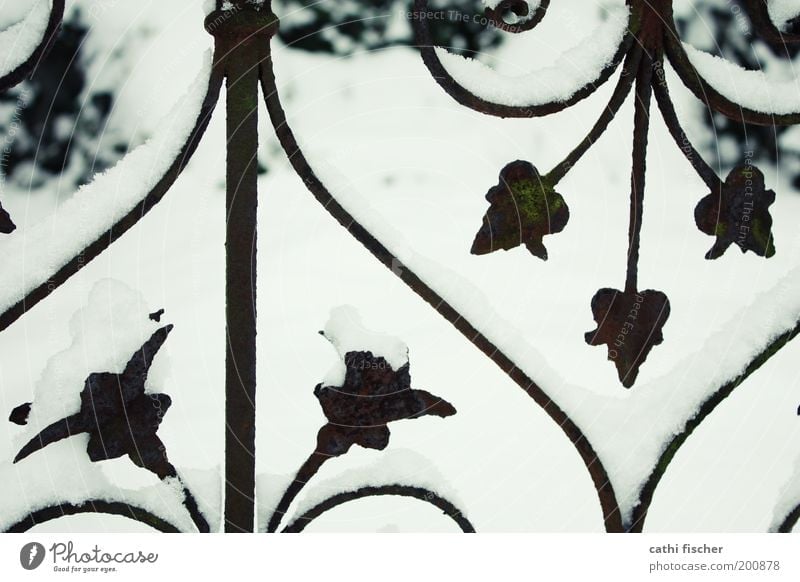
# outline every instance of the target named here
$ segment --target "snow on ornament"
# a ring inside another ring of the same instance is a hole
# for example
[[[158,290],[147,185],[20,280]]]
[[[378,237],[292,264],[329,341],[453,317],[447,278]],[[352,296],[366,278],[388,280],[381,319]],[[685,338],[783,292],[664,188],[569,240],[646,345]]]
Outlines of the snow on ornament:
[[[407,356],[408,348],[399,339],[365,330],[355,309],[348,307],[334,309],[323,334],[338,350],[344,366],[344,375],[340,382],[318,384],[313,390],[329,422],[319,430],[317,452],[330,456],[338,456],[346,453],[353,444],[382,451],[388,445],[390,433],[387,425],[391,422],[431,415],[444,418],[455,414],[456,410],[450,403],[426,391],[411,388],[410,363]],[[341,366],[336,365],[337,377]],[[359,345],[363,349],[353,349]]]
[[[82,433],[89,433],[87,452],[90,459],[95,462],[128,455],[134,463],[154,473],[161,479],[178,476],[175,469],[169,462],[166,453],[166,448],[156,434],[164,415],[171,405],[171,398],[165,394],[145,393],[145,383],[153,359],[167,338],[173,326],[167,325],[157,330],[131,357],[122,373],[103,372],[90,374],[80,395],[81,405],[79,412],[50,424],[25,444],[13,460],[16,464],[49,444]]]
[[[352,351],[346,353],[344,361],[347,370],[344,383],[340,386],[317,385],[314,392],[328,421],[318,432],[318,451],[333,456],[343,455],[354,443],[366,448],[382,450],[388,445],[390,432],[387,426],[390,422],[432,415],[444,418],[455,414],[456,410],[450,403],[426,391],[411,388],[410,364],[406,363],[396,371],[383,357],[374,355],[369,351]]]
[[[0,233],[6,234],[10,234],[16,229],[16,225],[15,225],[7,211],[0,205]]]
[[[368,449],[385,450],[389,443],[390,432],[387,425],[392,422],[430,416],[445,418],[456,414],[455,408],[448,402],[426,391],[412,388],[407,345],[397,338],[374,332],[364,327],[356,310],[348,306],[342,306],[333,310],[322,334],[336,348],[341,360],[328,375],[329,380],[316,385],[314,392],[328,421],[318,432],[316,448],[300,468],[294,480],[290,483],[273,512],[268,525],[268,531],[275,532],[293,500],[326,461],[345,454],[356,444]]]
[[[637,279],[645,195],[646,163],[653,95],[672,138],[711,192],[696,205],[695,220],[701,231],[717,238],[706,259],[719,258],[732,243],[765,257],[773,257],[772,220],[767,208],[775,201],[775,192],[766,189],[763,174],[746,160],[729,174],[724,183],[690,143],[674,109],[668,90],[665,62],[669,60],[681,81],[712,109],[745,122],[761,124],[794,124],[800,122],[800,106],[793,97],[797,91],[783,90],[788,99],[775,104],[769,91],[753,89],[752,72],[726,76],[725,83],[720,82],[720,67],[702,66],[699,62],[720,61],[728,70],[735,65],[706,54],[698,60],[691,55],[700,51],[684,47],[675,28],[670,1],[655,5],[639,0],[633,0],[623,8],[629,23],[619,38],[614,34],[601,35],[611,46],[602,62],[587,58],[578,59],[594,77],[574,84],[568,93],[543,70],[532,74],[539,89],[523,96],[518,90],[522,83],[496,91],[505,81],[480,63],[463,58],[454,65],[453,55],[433,45],[426,23],[415,23],[424,61],[440,85],[460,103],[484,113],[504,117],[534,117],[555,113],[589,96],[622,64],[623,68],[608,104],[586,136],[549,173],[541,174],[531,163],[519,160],[509,163],[500,171],[500,182],[485,195],[491,205],[470,250],[478,256],[524,244],[533,255],[546,260],[548,254],[542,242],[543,236],[564,230],[570,213],[556,187],[604,133],[630,95],[634,92],[634,113],[627,268],[624,292],[603,288],[591,302],[598,328],[585,337],[590,345],[608,344],[610,360],[614,360],[622,386],[631,388],[651,348],[663,341],[661,330],[669,314],[669,299],[659,291],[639,292]],[[645,297],[647,325],[642,329],[642,319],[628,338],[624,310],[613,298],[620,294],[626,298],[623,303],[636,304],[635,297]],[[509,0],[491,4],[488,9],[499,18],[512,13],[521,18],[529,14],[529,5],[522,0]],[[536,23],[546,13],[548,2],[537,5]],[[558,88],[546,96],[539,94],[542,87]],[[731,100],[730,95],[742,97],[744,107]],[[750,14],[761,14],[762,9],[749,5]],[[583,43],[598,54],[602,53],[592,43]],[[419,9],[428,7],[424,0],[416,0]],[[731,89],[730,78],[742,81]],[[762,33],[766,25],[755,23]],[[755,93],[761,100],[748,99]],[[796,80],[783,82],[794,86]]]

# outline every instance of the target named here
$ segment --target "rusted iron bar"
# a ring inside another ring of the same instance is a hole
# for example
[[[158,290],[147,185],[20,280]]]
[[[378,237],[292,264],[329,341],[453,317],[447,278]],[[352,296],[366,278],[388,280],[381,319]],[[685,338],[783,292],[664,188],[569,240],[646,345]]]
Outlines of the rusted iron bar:
[[[629,531],[633,533],[639,533],[643,531],[645,521],[657,487],[670,464],[680,448],[688,439],[697,427],[729,396],[749,377],[785,346],[800,334],[800,320],[793,327],[770,342],[748,365],[743,372],[733,379],[720,387],[706,400],[701,404],[696,415],[688,421],[683,430],[669,441],[650,474],[640,494],[640,502],[634,511]]]
[[[177,527],[161,518],[143,509],[125,503],[100,500],[89,500],[77,505],[67,503],[48,507],[34,511],[18,522],[8,528],[6,533],[23,533],[40,524],[66,516],[89,513],[117,515],[134,520],[149,526],[163,533],[181,533]]]
[[[439,509],[456,523],[464,533],[475,533],[475,528],[459,509],[449,501],[433,492],[419,487],[395,485],[377,487],[373,486],[364,487],[354,491],[340,493],[329,498],[310,509],[284,529],[282,533],[300,533],[315,519],[327,511],[350,501],[367,497],[391,495],[414,498],[427,502]]]
[[[690,163],[695,171],[712,192],[719,192],[722,186],[722,182],[717,174],[705,161],[690,141],[680,123],[669,93],[666,77],[653,76],[653,88],[657,103],[663,119],[675,143]],[[659,69],[663,72],[663,68]]]
[[[269,9],[239,2],[227,10],[213,12],[206,18],[206,29],[215,36],[220,60],[214,64],[224,70],[227,94],[226,105],[227,154],[226,169],[226,347],[225,532],[253,532],[255,525],[255,411],[256,389],[256,326],[257,166],[258,135],[257,122],[259,64],[269,56],[269,39],[277,28],[277,19]]]
[[[253,532],[255,484],[254,474],[256,367],[256,302],[257,186],[257,51],[253,51],[252,42],[233,47],[226,59],[227,164],[226,179],[226,467],[225,530]]]
[[[58,35],[62,25],[65,2],[64,0],[53,0],[51,10],[45,30],[41,42],[25,61],[8,73],[0,78],[0,92],[3,92],[16,85],[34,74],[39,64],[47,55]]]
[[[606,107],[595,124],[580,144],[569,153],[567,157],[550,171],[547,175],[548,180],[555,185],[564,177],[604,133],[627,98],[634,83],[642,56],[642,51],[638,46],[634,46],[626,57],[617,85]]]
[[[777,529],[777,533],[791,533],[797,524],[800,519],[800,504],[798,504],[786,517],[781,523]]]
[[[645,52],[642,57],[637,74],[635,97],[635,104],[631,183],[631,192],[628,263],[625,292],[637,292],[639,249],[642,223],[646,168],[646,158],[649,129],[649,111],[652,92],[651,82],[653,61],[651,56]]]
[[[299,469],[297,474],[292,482],[286,490],[270,517],[267,528],[267,533],[273,533],[277,531],[283,518],[292,502],[303,488],[319,470],[323,463],[331,457],[315,450]]]
[[[91,261],[98,256],[138,223],[154,206],[160,202],[188,164],[207,127],[219,96],[222,80],[222,76],[215,70],[211,75],[198,118],[186,141],[170,166],[161,178],[139,203],[101,235],[72,258],[47,280],[27,293],[23,298],[0,314],[0,331],[4,330],[57,289]]]
[[[267,60],[262,66],[262,86],[268,111],[277,136],[290,162],[309,190],[326,211],[336,220],[379,261],[403,281],[411,290],[428,303],[469,341],[499,367],[533,399],[559,426],[575,447],[587,468],[595,486],[607,532],[622,532],[623,528],[617,500],[606,470],[590,442],[569,416],[550,397],[546,392],[490,340],[479,331],[442,297],[396,257],[343,207],[338,202],[316,175],[302,152],[289,125],[277,90],[271,61]]]

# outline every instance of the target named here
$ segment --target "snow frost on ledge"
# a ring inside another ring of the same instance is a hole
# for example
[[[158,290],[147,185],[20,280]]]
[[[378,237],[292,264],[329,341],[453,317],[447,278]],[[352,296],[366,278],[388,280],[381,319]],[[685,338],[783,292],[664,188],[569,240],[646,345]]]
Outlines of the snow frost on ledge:
[[[342,493],[354,492],[365,487],[391,486],[396,485],[422,488],[450,501],[453,505],[461,510],[466,511],[464,505],[451,485],[428,458],[417,452],[407,449],[390,449],[379,453],[379,457],[373,462],[360,467],[347,470],[331,478],[319,481],[312,481],[285,521],[287,525],[320,503],[333,496]]]
[[[345,356],[348,352],[370,351],[375,356],[383,357],[393,370],[398,370],[408,363],[408,347],[403,341],[393,336],[371,331],[364,327],[358,311],[353,306],[341,306],[332,310],[322,335],[331,342],[341,357],[334,366],[327,374],[323,382],[323,386],[342,386],[345,380],[346,372]]]
[[[411,269],[539,385],[549,397],[565,410],[589,439],[607,471],[617,496],[624,522],[628,521],[639,502],[640,491],[670,439],[681,432],[700,406],[715,390],[740,374],[751,360],[779,335],[792,328],[800,318],[800,266],[793,269],[773,288],[753,298],[748,308],[722,325],[719,331],[708,338],[700,351],[702,358],[689,355],[660,377],[638,384],[634,390],[617,392],[617,396],[602,396],[588,387],[568,383],[535,346],[535,341],[513,322],[502,317],[480,289],[458,273],[416,251],[404,234],[397,230],[343,174],[322,156],[313,154],[313,148],[305,148],[315,172],[329,188],[339,203],[384,244],[402,264]],[[748,329],[747,339],[741,337],[741,329]]]
[[[0,271],[3,275],[0,285],[0,311],[4,311],[19,301],[29,292],[45,282],[62,267],[137,205],[164,175],[180,152],[199,116],[211,73],[211,53],[207,52],[199,75],[187,92],[176,104],[172,111],[162,122],[157,133],[148,141],[131,151],[113,168],[95,177],[91,183],[80,187],[76,193],[59,207],[50,219],[27,228],[20,228],[11,235],[0,237]]]
[[[102,470],[96,464],[92,465],[85,454],[87,435],[74,437],[51,446],[51,451],[41,451],[27,463],[13,465],[7,462],[0,464],[0,480],[3,484],[3,494],[0,498],[0,531],[4,531],[26,517],[29,513],[48,507],[57,507],[64,504],[80,505],[89,500],[124,503],[143,509],[174,525],[182,531],[191,532],[196,530],[188,512],[182,504],[184,499],[182,486],[177,479],[172,478],[138,489],[123,488],[109,481]]]
[[[762,71],[749,71],[721,57],[699,50],[688,44],[684,43],[685,50],[693,67],[715,90],[728,99],[746,108],[763,113],[788,114],[800,112],[800,79],[778,80],[771,78]]]
[[[52,4],[51,0],[38,0],[24,19],[0,32],[0,76],[5,76],[25,62],[42,42],[46,31]]]
[[[775,26],[780,30],[785,30],[790,21],[796,18],[800,17],[800,6],[796,0],[770,0],[767,4],[769,15]]]
[[[613,6],[606,9],[606,19],[589,37],[582,39],[576,46],[562,54],[552,65],[517,76],[508,76],[497,73],[483,63],[451,53],[443,48],[436,48],[436,53],[448,73],[461,85],[475,95],[487,101],[503,105],[520,107],[541,105],[551,102],[564,102],[585,86],[595,82],[604,68],[609,64],[617,52],[628,26],[629,10],[627,6]]]
[[[800,503],[800,455],[795,461],[793,472],[790,477],[781,490],[780,494],[773,512],[772,522],[769,529],[772,532],[776,532],[790,512]]]
[[[63,417],[74,413],[80,408],[80,393],[87,376],[95,371],[121,371],[130,356],[159,325],[147,317],[150,310],[139,293],[118,281],[107,279],[96,282],[90,292],[86,305],[75,313],[69,323],[71,339],[70,345],[50,358],[35,386],[33,403],[27,425],[14,437],[14,451],[46,426]],[[105,461],[92,463],[86,452],[89,434],[81,433],[56,442],[15,464],[7,460],[0,462],[0,481],[3,493],[0,497],[0,530],[6,529],[33,511],[62,504],[79,505],[88,500],[128,503],[146,510],[185,531],[194,531],[195,527],[183,504],[184,496],[182,484],[174,477],[161,481],[142,469],[142,488],[122,487],[109,480],[104,471]],[[208,475],[195,471],[189,473],[190,483],[198,488],[198,503],[211,520],[219,515],[219,494],[214,493],[214,478],[219,489],[219,472]],[[162,388],[169,354],[164,353],[154,360],[148,378],[148,386]]]

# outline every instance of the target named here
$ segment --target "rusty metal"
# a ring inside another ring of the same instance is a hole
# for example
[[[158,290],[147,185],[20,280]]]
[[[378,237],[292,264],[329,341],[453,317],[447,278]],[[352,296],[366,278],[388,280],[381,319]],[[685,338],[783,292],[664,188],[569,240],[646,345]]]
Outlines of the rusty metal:
[[[8,213],[2,206],[0,203],[0,234],[9,234],[13,232],[16,228],[16,226]]]
[[[171,398],[165,394],[145,393],[145,384],[153,358],[165,341],[173,326],[169,325],[158,329],[131,358],[121,374],[106,372],[90,374],[80,395],[81,406],[77,413],[50,424],[23,446],[14,459],[16,464],[31,454],[57,441],[83,433],[89,433],[87,448],[88,457],[94,462],[116,458],[126,455],[136,464],[154,473],[161,479],[176,476],[176,471],[168,460],[165,447],[156,434],[161,421],[171,405]]]
[[[22,426],[27,424],[28,419],[31,409],[32,403],[28,402],[22,404],[18,406],[13,409],[9,416],[9,421],[15,424]]]
[[[593,316],[598,328],[585,334],[585,339],[588,344],[594,346],[605,344],[608,350],[608,359],[615,364],[620,381],[627,388],[632,387],[636,380],[640,367],[653,347],[663,342],[662,329],[669,315],[670,305],[666,295],[658,291],[651,290],[639,291],[635,289],[623,291],[607,288],[598,291],[592,300],[591,305]]]
[[[446,499],[429,490],[419,487],[392,485],[390,486],[371,486],[360,488],[354,491],[345,492],[334,495],[316,505],[297,518],[282,531],[286,533],[300,533],[315,519],[331,509],[351,501],[368,497],[383,496],[396,496],[414,498],[428,503],[439,509],[456,523],[464,533],[475,533],[475,529],[472,524],[456,506]]]
[[[793,328],[775,338],[756,356],[752,359],[743,372],[720,387],[698,407],[694,416],[686,422],[686,426],[667,443],[662,453],[647,479],[640,494],[639,504],[634,510],[632,519],[627,531],[638,533],[643,531],[646,518],[656,490],[667,468],[680,448],[688,439],[699,425],[728,397],[747,379],[779,351],[800,334],[800,321],[797,321]]]
[[[528,162],[518,160],[509,164],[501,170],[499,183],[488,191],[486,198],[490,205],[484,217],[483,225],[477,234],[471,248],[471,253],[478,255],[490,253],[500,249],[509,250],[523,244],[535,256],[547,261],[547,251],[542,242],[544,236],[560,232],[565,228],[569,218],[569,210],[564,199],[554,188],[548,177],[542,177],[534,166]]]
[[[793,529],[800,521],[800,504],[799,504],[791,510],[784,519],[779,525],[777,529],[777,533],[792,533]]]
[[[57,289],[137,224],[156,204],[160,202],[188,164],[207,127],[219,96],[222,80],[219,69],[212,72],[197,121],[188,138],[169,167],[155,185],[137,205],[97,239],[89,244],[64,265],[45,282],[30,291],[17,303],[0,314],[0,333]]]
[[[20,83],[26,78],[34,74],[40,62],[45,57],[52,46],[60,30],[63,20],[65,0],[52,0],[52,5],[51,10],[43,36],[42,41],[25,61],[8,73],[0,78],[0,92],[4,92]]]
[[[772,21],[768,11],[768,0],[741,0],[749,16],[756,35],[774,47],[785,49],[786,45],[795,44],[800,43],[800,34],[778,30],[778,29]]]
[[[457,329],[469,341],[489,358],[550,416],[575,447],[586,467],[594,484],[602,511],[605,527],[610,531],[623,531],[623,526],[614,490],[603,465],[591,444],[577,425],[550,397],[544,390],[492,342],[473,326],[468,320],[427,284],[408,266],[396,269],[399,260],[371,233],[358,222],[334,197],[316,175],[304,155],[287,121],[276,86],[272,63],[268,60],[262,66],[262,88],[270,118],[279,141],[296,173],[301,176],[306,186],[321,206],[380,262]]]
[[[644,0],[629,0],[630,16],[628,32],[611,64],[601,71],[597,81],[579,90],[572,99],[579,99],[589,94],[605,81],[609,67],[616,68],[622,52],[625,64],[611,101],[585,139],[550,173],[541,178],[531,163],[526,187],[512,188],[504,175],[512,169],[519,174],[525,162],[517,160],[501,171],[501,188],[495,187],[488,194],[491,206],[472,248],[473,254],[484,254],[499,249],[508,250],[525,243],[530,251],[541,258],[548,257],[540,236],[559,232],[566,225],[566,213],[557,218],[550,212],[567,206],[562,197],[554,198],[554,209],[547,202],[558,181],[566,175],[605,130],[618,111],[634,84],[635,88],[628,259],[624,294],[637,298],[639,245],[643,214],[651,96],[655,93],[658,105],[671,134],[694,168],[712,191],[697,204],[696,221],[699,230],[716,238],[716,242],[705,258],[716,259],[734,242],[744,251],[748,250],[768,258],[776,252],[771,233],[772,220],[767,209],[774,199],[774,192],[765,188],[761,171],[749,165],[735,168],[723,183],[686,138],[670,100],[664,73],[665,58],[675,68],[684,84],[712,109],[746,122],[794,124],[800,121],[800,114],[774,115],[751,111],[731,102],[714,91],[690,63],[677,34],[670,2],[651,3]],[[623,312],[612,314],[607,296],[623,292],[600,290],[592,303],[598,329],[586,336],[591,345],[608,344],[609,358],[616,364],[621,381],[626,388],[632,386],[649,351],[663,340],[662,330],[669,313],[669,300],[659,292],[650,290],[640,296],[654,297],[652,316],[637,321],[637,333],[627,336]],[[459,102],[484,113],[503,117],[546,115],[559,110],[563,102],[544,103],[533,107],[509,106],[486,102],[472,95],[446,72],[430,42],[430,32],[426,22],[415,22],[425,64],[445,90]],[[747,2],[757,28],[771,34],[763,20],[770,21],[763,2]],[[527,2],[514,0],[500,4],[492,14],[496,17],[510,11],[519,16],[527,15]],[[416,8],[421,11],[428,9],[426,0],[416,0]],[[534,200],[542,202],[545,211],[538,210]],[[537,24],[544,16],[547,6],[536,19]],[[626,335],[628,343],[613,338]],[[786,42],[796,41],[790,34]],[[646,322],[653,326],[641,329]]]
[[[768,258],[776,253],[772,235],[772,218],[767,208],[775,201],[775,191],[766,190],[764,177],[760,170],[748,164],[742,164],[733,168],[719,189],[700,200],[695,211],[695,218],[698,228],[705,233],[717,239],[706,255],[707,260],[719,258],[732,244],[736,244],[743,253],[751,251],[760,256]]]
[[[103,500],[89,500],[78,504],[62,504],[34,511],[18,522],[8,528],[6,533],[23,533],[36,526],[62,517],[87,513],[115,515],[131,519],[149,526],[162,533],[181,533],[180,528],[157,516],[145,510],[126,503],[110,502]]]
[[[160,200],[188,162],[208,123],[224,79],[227,91],[226,382],[225,531],[254,531],[255,390],[255,287],[257,103],[259,84],[278,139],[294,169],[320,204],[360,243],[506,373],[558,424],[577,450],[593,481],[607,531],[642,532],[655,489],[675,454],[700,423],[751,374],[800,332],[800,323],[768,344],[738,377],[717,388],[666,447],[645,484],[631,520],[624,522],[605,468],[582,431],[546,392],[408,266],[396,270],[397,258],[328,191],[302,153],[287,122],[275,81],[269,44],[279,25],[267,2],[264,6],[238,0],[223,9],[220,2],[205,24],[215,39],[214,64],[198,122],[175,160],[146,198],[132,211],[16,305],[0,315],[1,332],[119,238]],[[458,84],[438,59],[426,18],[412,21],[422,58],[437,83],[459,103],[487,114],[503,117],[534,117],[560,112],[592,94],[622,66],[619,80],[607,105],[584,139],[552,171],[541,175],[532,163],[519,160],[507,165],[487,197],[490,205],[472,248],[476,255],[523,245],[540,258],[548,257],[541,238],[558,233],[568,225],[567,201],[555,188],[606,130],[632,91],[635,101],[626,277],[624,289],[602,288],[592,300],[592,312],[599,327],[584,338],[592,345],[606,345],[623,386],[631,387],[650,349],[661,343],[670,308],[668,297],[658,290],[638,290],[639,245],[645,196],[646,156],[652,95],[672,137],[710,191],[698,194],[696,226],[717,240],[706,258],[715,258],[733,243],[767,258],[774,253],[768,208],[774,198],[756,167],[737,167],[723,182],[686,138],[671,101],[663,70],[668,61],[680,79],[708,108],[747,124],[799,124],[800,113],[776,115],[747,109],[718,94],[692,66],[678,36],[670,1],[629,0],[630,17],[625,34],[613,57],[594,79],[565,100],[528,106],[513,106],[485,101]],[[315,392],[329,421],[318,433],[317,448],[300,468],[272,515],[266,530],[276,531],[297,494],[328,459],[346,453],[353,444],[381,450],[388,444],[388,422],[428,414],[450,416],[456,409],[427,392],[411,389],[409,370],[371,369],[387,363],[371,353],[351,353],[351,361],[370,366],[369,374],[348,370],[343,388],[318,386]],[[422,488],[390,485],[337,494],[295,519],[283,531],[301,531],[312,519],[345,502],[372,495],[400,495],[422,499],[440,508],[467,532],[475,529],[453,504]],[[166,532],[178,529],[161,519],[128,505],[90,501],[82,505],[38,509],[11,529],[20,531],[62,515],[92,511],[126,515]],[[505,0],[485,13],[495,27],[510,33],[530,32],[546,17],[549,1],[543,1],[532,14],[525,0]],[[60,23],[63,1],[55,0],[43,43],[22,67],[0,80],[0,89],[9,88],[31,72],[46,52]],[[763,0],[742,0],[757,31],[774,47],[800,40],[797,35],[780,33],[771,22]],[[127,453],[136,462],[167,478],[177,475],[177,471],[125,446],[102,453],[89,451],[94,460]],[[209,530],[188,489],[184,503],[201,531]],[[74,428],[66,419],[26,454]],[[140,427],[145,442],[154,442],[156,427],[147,416]],[[729,234],[757,218],[760,224],[740,241]],[[743,180],[756,180],[752,210],[747,210]],[[0,232],[13,232],[13,220],[0,208]],[[779,530],[788,532],[800,517],[797,507],[785,519]],[[12,412],[10,421],[24,423],[29,409],[22,405]],[[415,0],[415,10],[427,11],[427,0]],[[157,322],[164,310],[150,315]],[[359,396],[380,396],[375,402]]]
[[[506,32],[518,33],[533,29],[543,19],[550,4],[550,0],[541,0],[531,13],[529,3],[525,0],[502,0],[493,8],[486,8],[484,13],[491,25]],[[516,17],[516,21],[512,23],[507,21],[505,17],[509,13],[513,13]]]
[[[410,362],[395,371],[384,357],[374,355],[368,351],[351,351],[344,354],[345,376],[342,386],[316,385],[314,392],[328,421],[318,432],[316,448],[302,466],[273,511],[267,527],[268,533],[276,531],[293,500],[327,460],[346,454],[354,444],[366,448],[384,450],[389,443],[390,433],[387,425],[391,422],[431,415],[445,418],[456,414],[455,408],[448,402],[426,391],[411,388]]]
[[[348,352],[345,357],[346,375],[342,386],[326,386],[318,383],[313,392],[319,401],[328,422],[318,433],[317,452],[332,457],[345,454],[353,444],[382,451],[388,444],[390,434],[387,424],[394,421],[432,415],[444,418],[455,414],[457,410],[449,403],[423,390],[411,388],[410,364],[406,364],[395,371],[384,358],[368,352]]]
[[[206,19],[206,28],[215,37],[215,54],[219,56],[214,65],[226,78],[227,140],[226,207],[226,417],[225,530],[229,532],[253,532],[255,525],[255,412],[256,388],[256,272],[257,225],[258,73],[260,63],[269,57],[269,41],[278,29],[277,17],[266,7],[261,8],[236,2],[232,10],[212,12]]]
[[[423,60],[436,81],[448,94],[461,104],[481,112],[501,117],[526,118],[551,114],[565,109],[584,99],[595,92],[597,88],[610,78],[634,44],[633,34],[627,33],[614,56],[599,74],[597,78],[578,90],[570,97],[562,101],[555,101],[541,105],[523,106],[511,106],[487,101],[473,94],[457,82],[444,67],[435,52],[435,45],[427,19],[417,19],[412,22],[415,29],[415,38]],[[414,11],[425,12],[429,10],[427,0],[415,0]],[[542,20],[538,19],[537,24]]]
[[[652,86],[653,59],[652,48],[647,43],[650,37],[643,34],[641,56],[636,74],[634,133],[632,159],[628,262],[624,292],[608,288],[599,290],[592,300],[591,306],[594,318],[598,325],[596,330],[585,335],[586,342],[591,345],[607,344],[608,358],[615,364],[620,381],[627,388],[632,387],[651,349],[663,342],[662,330],[669,316],[670,306],[667,296],[663,292],[652,290],[638,291],[638,266],[645,188],[647,144],[648,140]]]
[[[126,455],[137,465],[152,472],[161,479],[180,479],[177,470],[169,461],[165,446],[156,433],[171,404],[171,399],[167,394],[145,393],[145,384],[152,361],[172,330],[172,325],[167,325],[157,330],[131,357],[122,373],[103,372],[90,374],[80,395],[81,407],[77,413],[50,424],[33,437],[17,454],[13,462],[17,463],[50,444],[83,433],[88,433],[87,455],[93,463]],[[208,523],[199,510],[191,492],[184,486],[184,504],[200,532],[209,532]],[[10,420],[20,425],[21,415],[16,412],[25,410],[25,420],[31,404],[27,403],[15,408]],[[36,518],[32,515],[28,517],[36,522]],[[43,515],[51,515],[45,510]]]

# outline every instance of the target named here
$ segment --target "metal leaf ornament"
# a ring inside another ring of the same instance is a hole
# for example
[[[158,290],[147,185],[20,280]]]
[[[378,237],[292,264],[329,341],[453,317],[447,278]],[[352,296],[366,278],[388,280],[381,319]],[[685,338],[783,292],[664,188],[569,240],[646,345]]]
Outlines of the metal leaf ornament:
[[[547,261],[547,251],[542,242],[543,236],[560,232],[565,228],[569,218],[569,210],[562,196],[556,192],[546,177],[541,176],[536,168],[528,162],[517,160],[504,167],[500,174],[499,183],[488,191],[486,198],[490,205],[484,217],[483,224],[475,238],[471,250],[471,254],[482,255],[501,249],[508,250],[524,244],[533,255]]]
[[[718,194],[712,193],[700,200],[695,210],[696,224],[701,231],[716,238],[715,243],[706,255],[706,259],[718,259],[733,244],[738,245],[743,254],[749,250],[760,256],[768,258],[776,254],[771,232],[773,220],[767,208],[775,201],[775,191],[766,189],[763,173],[752,165],[743,164],[736,167],[729,173]]]
[[[350,351],[345,354],[346,374],[342,386],[325,386],[318,384],[314,391],[329,422],[319,430],[317,451],[326,455],[338,456],[346,453],[353,444],[382,451],[388,444],[390,433],[387,423],[430,415],[444,417],[453,416],[457,412],[450,403],[424,390],[412,389],[409,362],[395,371],[383,357],[374,355],[369,351]]]
[[[23,403],[13,409],[9,416],[9,421],[15,424],[23,426],[27,424],[28,419],[31,409],[31,403]]]
[[[608,359],[615,363],[621,383],[627,388],[632,387],[638,375],[640,366],[644,363],[651,349],[663,341],[662,329],[670,313],[670,304],[666,294],[653,290],[640,291],[621,291],[609,288],[598,290],[591,303],[594,319],[598,325],[597,329],[585,334],[585,339],[588,344],[594,346],[606,344],[608,348]]]
[[[0,233],[6,234],[10,234],[16,229],[16,225],[15,225],[7,211],[3,209],[2,205],[0,203]]]
[[[156,433],[163,417],[171,404],[171,398],[165,394],[145,394],[145,382],[153,359],[172,329],[172,325],[167,325],[155,331],[149,339],[131,357],[122,373],[103,372],[90,374],[80,395],[81,407],[77,413],[49,425],[29,441],[19,452],[14,460],[15,463],[50,444],[80,433],[89,433],[87,452],[93,462],[121,457],[127,454],[134,463],[154,473],[161,479],[176,476],[176,471],[167,458],[165,447]]]

